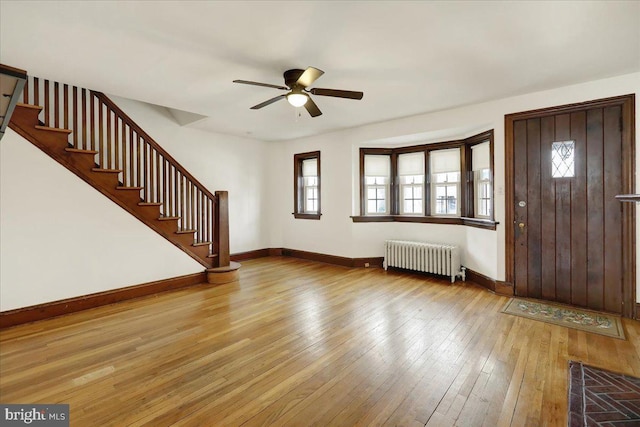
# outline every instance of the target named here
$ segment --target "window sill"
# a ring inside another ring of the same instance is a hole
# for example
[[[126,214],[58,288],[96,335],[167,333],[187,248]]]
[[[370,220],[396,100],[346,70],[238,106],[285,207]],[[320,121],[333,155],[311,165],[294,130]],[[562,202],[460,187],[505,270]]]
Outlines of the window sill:
[[[316,214],[302,213],[292,213],[296,219],[303,219],[320,220],[321,215],[320,213]]]
[[[444,217],[422,216],[406,216],[396,215],[376,216],[373,215],[369,216],[351,216],[353,223],[374,222],[401,222],[424,223],[447,224],[462,225],[485,229],[496,230],[497,222],[490,220],[474,218],[458,217]]]

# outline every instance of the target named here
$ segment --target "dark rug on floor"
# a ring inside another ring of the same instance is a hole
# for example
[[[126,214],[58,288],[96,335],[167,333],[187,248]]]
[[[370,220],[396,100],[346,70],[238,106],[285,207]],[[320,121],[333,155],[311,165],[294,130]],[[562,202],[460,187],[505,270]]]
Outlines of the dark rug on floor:
[[[615,373],[585,365],[580,362],[570,361],[569,403],[568,426],[573,427],[640,427],[640,379],[626,375]]]

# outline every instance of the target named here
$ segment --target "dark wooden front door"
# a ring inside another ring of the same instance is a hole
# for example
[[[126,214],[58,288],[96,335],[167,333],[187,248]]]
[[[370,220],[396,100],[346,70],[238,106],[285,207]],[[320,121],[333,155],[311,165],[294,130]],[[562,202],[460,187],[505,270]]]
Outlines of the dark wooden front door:
[[[625,192],[629,178],[623,175],[627,148],[623,142],[623,106],[619,103],[611,105],[595,102],[593,104],[530,115],[512,120],[513,158],[512,238],[513,246],[513,280],[516,295],[547,300],[616,313],[624,313],[624,302],[631,305],[633,301],[625,292],[625,265],[623,253],[629,225],[623,222],[623,205],[614,197]]]

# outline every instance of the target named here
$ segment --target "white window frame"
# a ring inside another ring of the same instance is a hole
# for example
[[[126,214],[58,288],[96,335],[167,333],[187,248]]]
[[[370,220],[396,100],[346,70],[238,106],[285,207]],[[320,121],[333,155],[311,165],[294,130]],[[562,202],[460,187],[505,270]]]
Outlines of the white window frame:
[[[431,200],[432,216],[443,217],[460,217],[460,200],[461,190],[460,171],[441,172],[432,174],[431,185]],[[444,188],[447,195],[445,200],[446,212],[444,213],[439,213],[438,208],[439,200],[437,196],[437,188]],[[448,188],[455,188],[456,195],[455,196],[456,210],[452,213],[448,212]],[[438,182],[437,175],[446,175],[445,181]],[[458,177],[456,181],[450,180],[450,175],[455,173]]]
[[[474,212],[476,218],[489,219],[492,217],[491,207],[492,209],[492,196],[493,192],[492,190],[491,171],[488,167],[474,172],[475,190],[474,188],[475,199]],[[483,212],[484,209],[480,208],[484,206],[487,212]],[[483,178],[483,171],[487,172]]]
[[[425,166],[425,152],[421,150],[402,153],[397,155],[398,183],[398,211],[400,215],[420,216],[425,214],[425,190],[424,186]],[[406,197],[406,192],[410,193],[410,198]],[[409,203],[410,209],[406,208]],[[420,194],[419,198],[416,193]]]
[[[403,215],[424,215],[424,199],[425,195],[424,188],[424,175],[406,175],[400,177],[400,184],[399,188],[400,194],[400,213]],[[411,190],[412,198],[405,198],[405,190]],[[411,211],[406,210],[406,205],[407,201],[410,201],[412,206]],[[414,210],[416,200],[420,200],[419,207],[419,211]],[[416,198],[415,194],[417,189],[420,189],[421,196]],[[410,179],[412,179],[410,183],[405,183],[404,181]]]
[[[317,214],[319,210],[318,185],[318,175],[314,176],[303,176],[303,192],[304,196],[303,207],[303,213]],[[309,206],[310,204],[314,205],[310,208]]]
[[[390,209],[390,199],[389,195],[390,191],[389,178],[384,176],[365,176],[365,190],[366,194],[365,201],[365,208],[366,215],[389,215]],[[381,212],[377,210],[378,204],[380,200],[384,200],[385,210]],[[370,201],[375,201],[376,207],[376,211],[372,213],[369,209],[369,205]],[[376,198],[373,199],[369,198],[369,193],[372,189],[376,194]],[[378,198],[377,195],[379,190],[384,190],[384,198]],[[370,181],[374,181],[371,184]]]
[[[391,211],[391,156],[384,154],[366,154],[364,157],[364,188],[365,194],[363,200],[364,205],[363,210],[366,216],[381,216],[390,215]],[[376,212],[370,211],[369,206],[372,200],[376,200]],[[384,200],[384,211],[379,211],[378,209],[380,200]],[[384,198],[378,198],[378,194],[380,190],[384,191]],[[372,199],[369,196],[370,191],[374,192],[376,197]]]

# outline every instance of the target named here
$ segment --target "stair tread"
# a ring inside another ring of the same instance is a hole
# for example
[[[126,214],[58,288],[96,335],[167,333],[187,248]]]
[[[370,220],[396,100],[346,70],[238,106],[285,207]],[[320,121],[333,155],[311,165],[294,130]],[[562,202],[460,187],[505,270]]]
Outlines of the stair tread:
[[[112,169],[96,168],[92,168],[92,171],[96,172],[105,173],[118,173],[122,172],[122,170],[116,169]]]
[[[212,242],[196,242],[191,245],[193,246],[203,246],[212,244]]]
[[[35,105],[22,103],[17,103],[16,106],[17,106],[25,108],[35,109],[39,110],[43,110],[43,107]]]
[[[218,256],[218,254],[210,254],[206,257],[209,258],[217,258]]]
[[[162,203],[158,202],[139,202],[138,205],[141,206],[162,206]]]
[[[125,186],[119,186],[115,188],[119,190],[134,190],[138,191],[143,189],[143,187],[139,187]]]
[[[98,154],[98,151],[92,150],[88,150],[73,148],[69,147],[64,149],[66,150],[64,151],[82,154],[89,154],[93,155]]]
[[[178,234],[192,234],[196,232],[198,230],[192,229],[194,230],[179,230],[174,233]]]
[[[56,132],[71,134],[72,132],[72,130],[68,129],[58,128],[48,127],[46,126],[36,125],[35,128],[40,130],[44,130]]]
[[[164,221],[167,220],[178,220],[181,218],[176,216],[172,217],[166,216],[163,216],[158,218],[158,220]]]

